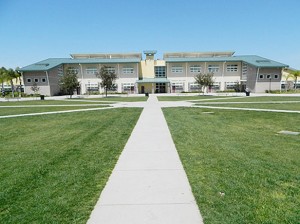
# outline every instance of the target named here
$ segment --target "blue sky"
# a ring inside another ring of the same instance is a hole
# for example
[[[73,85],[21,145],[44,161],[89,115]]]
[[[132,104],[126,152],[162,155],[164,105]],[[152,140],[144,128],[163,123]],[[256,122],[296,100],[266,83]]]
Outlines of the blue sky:
[[[157,0],[145,1],[137,0],[0,0],[0,67],[22,67],[52,57],[60,58],[67,57],[72,53],[112,53],[141,52],[145,50],[158,50],[157,58],[162,58],[163,52],[236,51],[235,55],[257,55],[287,64],[296,69],[300,69],[300,0],[294,0]]]

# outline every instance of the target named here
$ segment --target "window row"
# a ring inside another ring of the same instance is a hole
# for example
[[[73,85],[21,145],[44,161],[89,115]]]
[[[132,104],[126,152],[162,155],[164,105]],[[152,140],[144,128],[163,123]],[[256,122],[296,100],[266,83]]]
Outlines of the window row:
[[[26,79],[27,83],[46,83],[47,79],[45,78],[28,78]]]
[[[259,74],[259,79],[269,79],[267,80],[275,79],[279,79],[279,75],[277,74]]]
[[[202,69],[200,65],[191,65],[189,69],[190,73],[201,73]],[[226,71],[229,72],[237,72],[238,70],[238,64],[228,64],[230,65],[226,65]],[[208,72],[210,72],[215,73],[220,71],[220,66],[218,65],[208,65]],[[171,71],[173,73],[182,73],[183,71],[183,66],[172,66]]]
[[[87,75],[94,75],[98,73],[98,69],[96,68],[86,68],[85,71]],[[122,69],[122,73],[125,74],[133,74],[134,72],[134,68],[132,67],[123,67]],[[116,73],[116,68],[114,67],[108,67],[105,69],[109,72]]]

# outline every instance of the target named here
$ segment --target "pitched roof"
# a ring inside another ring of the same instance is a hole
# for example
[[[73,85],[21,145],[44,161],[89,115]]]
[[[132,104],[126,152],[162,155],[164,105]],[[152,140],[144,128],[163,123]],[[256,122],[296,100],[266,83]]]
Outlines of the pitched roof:
[[[20,67],[19,71],[47,71],[60,65],[65,64],[97,64],[122,63],[139,63],[141,59],[137,58],[88,58],[82,59],[62,58],[51,58],[44,60],[21,68]]]
[[[268,59],[259,56],[253,55],[246,55],[244,56],[233,56],[227,57],[229,56],[222,57],[224,56],[208,57],[183,57],[185,58],[180,57],[164,58],[166,62],[237,62],[242,61],[257,67],[288,67],[288,65],[284,64]]]

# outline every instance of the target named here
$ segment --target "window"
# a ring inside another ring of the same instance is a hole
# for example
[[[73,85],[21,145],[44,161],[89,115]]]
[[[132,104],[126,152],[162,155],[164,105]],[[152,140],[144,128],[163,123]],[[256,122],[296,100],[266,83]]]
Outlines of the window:
[[[266,76],[267,79],[271,79],[271,75],[269,74],[267,75]]]
[[[279,75],[277,74],[275,74],[274,77],[274,79],[279,79]]]
[[[77,74],[79,73],[79,69],[78,68],[70,67],[66,70],[70,72],[70,73]]]
[[[195,83],[189,83],[189,91],[192,92],[199,91],[200,89],[200,88],[199,84]]]
[[[208,72],[212,72],[211,73],[215,72],[219,72],[219,65],[208,65]]]
[[[34,78],[34,82],[37,83],[39,82],[39,79],[38,78]]]
[[[89,75],[95,75],[97,72],[97,68],[87,68],[86,70],[86,74]]]
[[[157,78],[162,77],[166,77],[166,71],[165,66],[155,66],[154,71],[155,69],[155,77]]]
[[[123,67],[123,74],[133,74],[134,72],[134,71],[133,67]]]
[[[197,65],[194,65],[190,66],[190,72],[193,73],[200,73],[201,71],[201,66]]]
[[[27,83],[31,83],[32,81],[32,79],[31,78],[27,78]]]
[[[134,93],[135,85],[134,83],[123,83],[122,86],[122,90],[123,92]]]
[[[42,83],[46,83],[46,78],[42,78],[41,81]]]
[[[107,67],[106,70],[111,73],[115,73],[116,71],[115,67]]]
[[[182,73],[183,71],[183,67],[181,66],[172,66],[171,72],[174,73]]]
[[[237,72],[238,70],[238,65],[236,64],[228,64],[227,67],[227,72]]]
[[[259,77],[259,79],[264,79],[264,75],[262,74],[260,74]]]
[[[181,92],[184,91],[184,83],[172,83],[171,88],[172,88],[172,92],[175,93]]]

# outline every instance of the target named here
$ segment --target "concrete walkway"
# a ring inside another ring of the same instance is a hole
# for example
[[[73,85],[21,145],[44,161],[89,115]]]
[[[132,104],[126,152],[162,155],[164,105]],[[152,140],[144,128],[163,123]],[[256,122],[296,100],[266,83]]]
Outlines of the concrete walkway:
[[[124,224],[197,224],[203,223],[202,219],[191,190],[187,177],[183,168],[159,104],[155,95],[150,95],[143,111],[106,185],[87,223]]]

